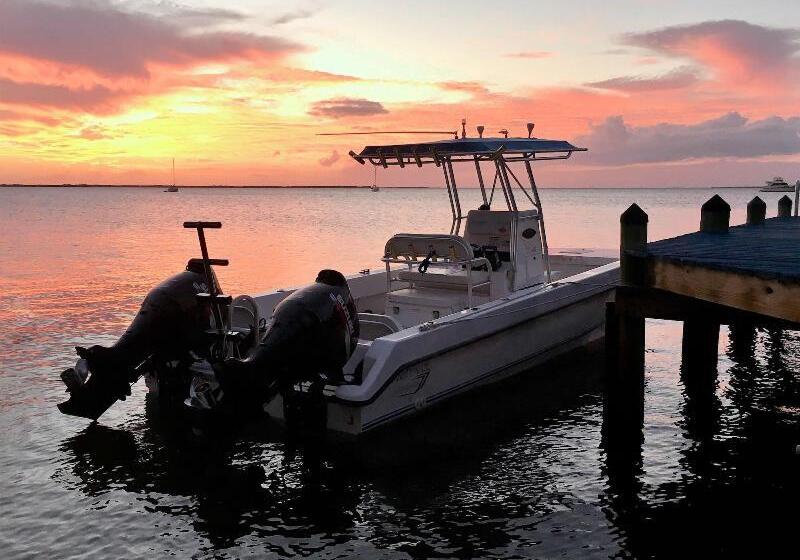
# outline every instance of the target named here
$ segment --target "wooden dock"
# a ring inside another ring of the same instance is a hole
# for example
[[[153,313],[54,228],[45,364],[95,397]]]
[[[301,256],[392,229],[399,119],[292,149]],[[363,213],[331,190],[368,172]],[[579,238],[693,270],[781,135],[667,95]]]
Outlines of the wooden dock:
[[[755,327],[766,326],[800,330],[800,218],[791,216],[792,201],[784,196],[779,202],[778,217],[766,220],[766,204],[756,196],[747,206],[747,224],[730,227],[730,207],[720,196],[714,196],[701,207],[700,231],[651,243],[647,242],[647,214],[634,204],[621,215],[621,284],[607,309],[606,340],[608,368],[607,412],[623,420],[625,425],[640,425],[643,409],[645,334],[645,318],[655,318],[683,321],[682,358],[682,375],[687,391],[697,396],[713,391],[715,385],[720,324],[728,325],[739,339],[752,339]]]

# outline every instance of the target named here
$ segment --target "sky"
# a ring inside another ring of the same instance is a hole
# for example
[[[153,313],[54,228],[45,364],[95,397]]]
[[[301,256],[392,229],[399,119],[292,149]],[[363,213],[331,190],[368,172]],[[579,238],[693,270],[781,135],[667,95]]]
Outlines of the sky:
[[[758,185],[777,174],[793,182],[800,177],[800,1],[626,0],[551,2],[508,0],[500,4],[473,1],[227,0],[0,0],[0,183],[171,184],[174,157],[178,185],[319,185],[372,183],[372,170],[355,163],[347,154],[370,143],[415,141],[413,135],[317,136],[321,132],[408,130],[455,130],[466,117],[468,135],[476,135],[475,126],[484,124],[488,135],[506,127],[512,135],[526,136],[525,123],[534,122],[537,137],[565,139],[590,150],[564,162],[544,162],[536,166],[541,185],[563,187]],[[438,168],[378,171],[380,185],[441,185]],[[459,182],[468,185],[475,180],[466,175]]]

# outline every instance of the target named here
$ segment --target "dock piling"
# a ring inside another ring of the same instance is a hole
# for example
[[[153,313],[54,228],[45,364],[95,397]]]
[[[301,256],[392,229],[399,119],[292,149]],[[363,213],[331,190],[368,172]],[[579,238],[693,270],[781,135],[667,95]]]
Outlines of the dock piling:
[[[643,419],[645,332],[645,320],[643,315],[635,312],[635,304],[626,300],[624,294],[618,291],[615,302],[608,304],[606,312],[607,390],[607,410],[613,418],[612,424],[639,438]],[[620,217],[621,230],[620,243],[621,276],[623,284],[631,286],[640,285],[646,281],[645,260],[646,256],[648,215],[636,204],[632,204]]]
[[[636,284],[644,281],[642,274],[643,268],[641,264],[646,253],[648,216],[635,202],[621,215],[620,220],[621,227],[620,246],[621,274],[623,283]]]
[[[710,233],[727,233],[729,227],[731,207],[719,195],[715,195],[701,206],[701,216],[700,231]]]
[[[778,217],[782,218],[791,217],[792,207],[792,200],[786,195],[785,195],[779,199],[778,204]]]
[[[746,223],[749,225],[762,225],[766,217],[766,204],[760,197],[756,196],[747,204],[747,216]]]
[[[768,329],[768,347],[781,346],[780,329],[800,330],[800,259],[795,251],[800,239],[800,220],[791,217],[792,200],[786,195],[778,203],[778,218],[766,219],[766,203],[757,196],[747,204],[747,224],[730,226],[730,205],[716,194],[702,206],[699,232],[647,243],[648,216],[634,203],[620,217],[620,282],[606,308],[606,345],[607,373],[604,399],[603,442],[610,462],[641,461],[644,411],[645,318],[683,322],[681,377],[685,392],[684,411],[690,436],[704,441],[712,436],[719,413],[719,399],[716,394],[720,325],[730,325],[729,357],[742,363],[753,363],[757,329]]]
[[[683,325],[682,350],[682,367],[687,391],[709,391],[714,387],[717,370],[720,323],[700,317],[685,318]]]

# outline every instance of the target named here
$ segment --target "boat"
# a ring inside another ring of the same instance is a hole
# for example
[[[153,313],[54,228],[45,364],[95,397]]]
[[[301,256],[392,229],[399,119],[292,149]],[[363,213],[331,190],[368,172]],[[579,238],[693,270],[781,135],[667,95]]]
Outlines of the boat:
[[[172,193],[175,192],[179,192],[179,188],[176,186],[175,177],[175,161],[173,157],[172,162],[172,172],[173,184],[163,191]]]
[[[221,223],[190,222],[183,225],[198,230],[203,258],[190,260],[187,271],[163,283],[149,294],[140,314],[114,348],[78,349],[83,362],[61,374],[72,396],[58,407],[66,414],[96,418],[130,387],[118,380],[111,389],[101,376],[98,387],[85,389],[95,377],[92,367],[118,367],[127,351],[126,364],[144,364],[129,370],[128,383],[135,381],[144,367],[151,391],[164,394],[165,373],[147,364],[148,356],[176,356],[162,349],[143,349],[136,332],[150,328],[165,333],[163,337],[148,335],[145,339],[173,341],[182,327],[175,316],[157,317],[172,307],[158,303],[166,297],[187,302],[196,297],[211,303],[218,342],[182,376],[191,378],[186,405],[195,411],[214,410],[222,394],[237,395],[236,382],[247,385],[240,395],[267,394],[259,406],[276,420],[290,423],[304,395],[316,395],[323,427],[330,433],[356,438],[412,416],[461,394],[524,372],[566,352],[597,341],[604,337],[605,309],[619,280],[619,258],[585,251],[558,252],[549,250],[543,209],[534,175],[534,164],[565,159],[585,150],[568,142],[531,137],[533,125],[528,124],[528,137],[483,137],[483,127],[478,127],[479,137],[458,137],[424,142],[367,146],[349,155],[359,164],[385,168],[434,166],[441,170],[453,219],[448,232],[415,233],[397,232],[386,241],[382,254],[374,255],[381,266],[347,275],[324,269],[313,283],[296,289],[279,289],[253,296],[222,296],[211,266],[228,264],[226,260],[209,258],[203,228],[221,228]],[[481,206],[463,212],[454,167],[474,168],[480,190]],[[253,388],[278,369],[291,377],[275,378],[266,394]],[[487,168],[495,174],[490,187],[483,177]]]
[[[549,253],[543,210],[532,168],[535,162],[567,159],[575,152],[586,151],[565,141],[529,138],[461,138],[419,143],[368,146],[350,156],[360,164],[387,167],[437,166],[441,168],[453,218],[449,232],[397,233],[386,241],[380,270],[367,270],[346,277],[358,311],[361,333],[357,348],[345,368],[345,376],[356,380],[331,389],[327,406],[327,430],[356,437],[412,415],[457,395],[509,377],[604,336],[605,304],[610,300],[619,277],[619,259],[587,252]],[[456,164],[475,168],[483,202],[479,209],[462,212],[454,170]],[[254,298],[264,317],[292,290],[267,293]],[[279,394],[265,407],[271,416],[283,419],[283,399]],[[490,190],[484,181],[481,165],[493,167],[495,175]],[[513,165],[521,166],[530,183],[526,189],[513,171]]]
[[[795,187],[788,184],[784,178],[776,176],[773,179],[766,182],[765,186],[760,189],[761,192],[795,192]]]

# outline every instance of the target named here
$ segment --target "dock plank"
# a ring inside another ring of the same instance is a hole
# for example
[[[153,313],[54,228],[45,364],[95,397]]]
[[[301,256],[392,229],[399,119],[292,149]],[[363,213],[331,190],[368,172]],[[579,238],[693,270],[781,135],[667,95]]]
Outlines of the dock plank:
[[[765,221],[763,225],[742,225],[729,228],[728,233],[716,233],[696,232],[669,239],[648,243],[647,248],[648,259],[667,260],[683,264],[754,276],[763,279],[774,279],[786,282],[800,282],[800,218],[773,218]]]

